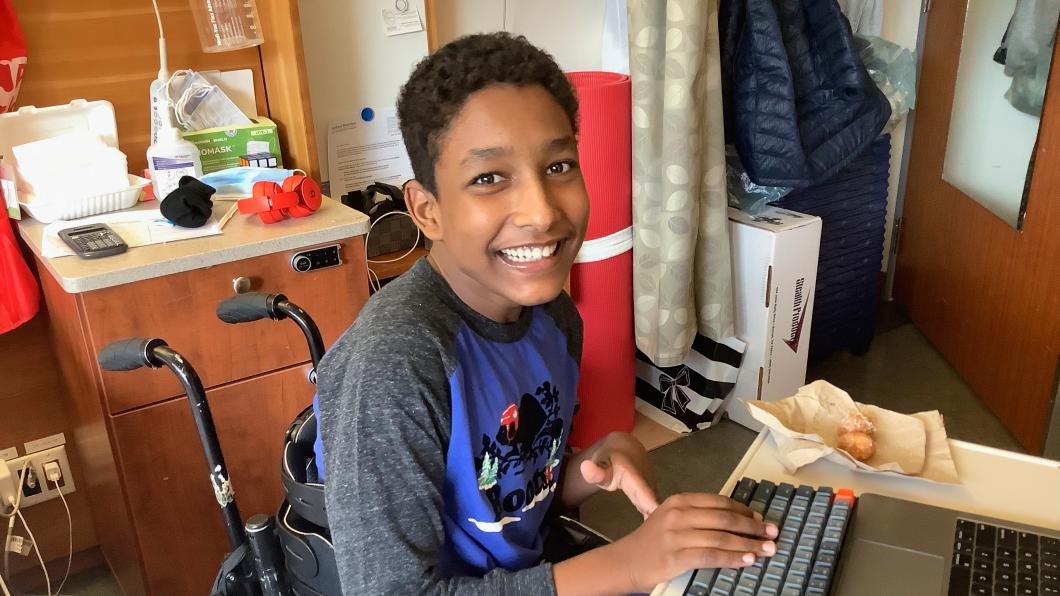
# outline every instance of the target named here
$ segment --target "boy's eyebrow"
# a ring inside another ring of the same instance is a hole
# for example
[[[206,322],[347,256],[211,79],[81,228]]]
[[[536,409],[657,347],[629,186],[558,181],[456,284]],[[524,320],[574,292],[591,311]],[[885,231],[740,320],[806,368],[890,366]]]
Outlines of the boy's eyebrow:
[[[513,153],[513,148],[505,146],[493,146],[491,147],[473,148],[468,151],[468,155],[461,161],[460,165],[465,166],[477,161],[484,161],[504,156]],[[551,152],[568,149],[577,149],[577,143],[573,136],[566,136],[553,139],[544,144],[544,148],[547,152]]]
[[[512,148],[508,147],[495,146],[493,147],[473,148],[468,151],[468,156],[461,161],[461,166],[468,165],[475,161],[483,161],[503,156],[512,152]]]
[[[550,140],[545,146],[546,150],[553,151],[567,149],[577,149],[577,143],[573,136],[566,136]]]

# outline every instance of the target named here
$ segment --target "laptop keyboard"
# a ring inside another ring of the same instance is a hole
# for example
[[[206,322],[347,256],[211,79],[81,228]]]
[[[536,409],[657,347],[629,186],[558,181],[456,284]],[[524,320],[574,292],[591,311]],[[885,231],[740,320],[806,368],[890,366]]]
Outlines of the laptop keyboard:
[[[731,497],[763,515],[766,521],[776,524],[781,531],[777,539],[777,553],[771,557],[760,557],[753,566],[741,568],[697,570],[684,592],[690,596],[824,596],[828,594],[835,571],[843,538],[855,501],[853,493],[848,489],[833,490],[829,487],[814,488],[804,485],[797,487],[787,483],[777,484],[767,480],[759,482],[745,477],[737,485]]]
[[[952,565],[948,596],[989,595],[1043,596],[1060,594],[1060,539],[1024,532],[965,519],[958,519],[955,531]]]

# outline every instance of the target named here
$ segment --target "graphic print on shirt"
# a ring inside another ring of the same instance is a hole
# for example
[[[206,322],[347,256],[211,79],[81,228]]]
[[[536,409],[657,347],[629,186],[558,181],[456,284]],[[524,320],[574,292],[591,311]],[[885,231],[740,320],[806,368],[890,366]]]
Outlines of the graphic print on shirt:
[[[479,471],[477,488],[484,493],[493,509],[495,521],[467,520],[484,532],[500,532],[506,524],[521,521],[519,514],[527,512],[549,496],[556,488],[556,471],[560,463],[560,449],[564,426],[560,413],[559,390],[546,380],[536,390],[534,395],[525,392],[517,403],[508,404],[498,417],[498,430],[493,437],[483,432],[481,452],[475,459],[475,468]],[[502,481],[507,477],[515,477],[521,480],[515,487]]]

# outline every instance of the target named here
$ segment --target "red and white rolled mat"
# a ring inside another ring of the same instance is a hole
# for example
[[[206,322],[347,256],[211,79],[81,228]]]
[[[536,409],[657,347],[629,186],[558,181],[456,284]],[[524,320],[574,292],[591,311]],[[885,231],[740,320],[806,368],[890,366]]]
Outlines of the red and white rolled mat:
[[[579,389],[580,409],[574,420],[571,442],[575,447],[587,447],[610,432],[632,430],[634,421],[635,385],[635,341],[633,328],[631,118],[630,80],[628,76],[609,72],[568,72],[579,99],[579,158],[590,201],[590,215],[586,239],[571,271],[571,295],[584,321],[584,338]]]

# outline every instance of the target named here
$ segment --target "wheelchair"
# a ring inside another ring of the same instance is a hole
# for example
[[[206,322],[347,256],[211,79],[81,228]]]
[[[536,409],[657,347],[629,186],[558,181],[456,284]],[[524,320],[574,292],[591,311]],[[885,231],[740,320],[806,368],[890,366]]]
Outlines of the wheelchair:
[[[213,583],[210,596],[339,596],[341,592],[333,544],[328,524],[323,485],[317,472],[314,446],[318,431],[317,419],[312,404],[304,409],[293,421],[285,433],[280,471],[285,497],[274,516],[257,514],[242,522],[202,383],[190,362],[159,338],[127,338],[110,343],[99,353],[98,360],[102,368],[109,371],[130,371],[146,366],[152,368],[166,367],[178,377],[186,393],[208,466],[211,483],[221,511],[230,548]],[[239,324],[265,319],[294,321],[306,338],[313,366],[309,376],[310,383],[316,384],[316,370],[326,350],[318,328],[308,313],[281,294],[243,293],[221,301],[216,310],[217,316],[226,323]],[[569,556],[605,544],[610,541],[571,517],[560,515],[553,523],[553,531],[562,536],[564,551]]]

